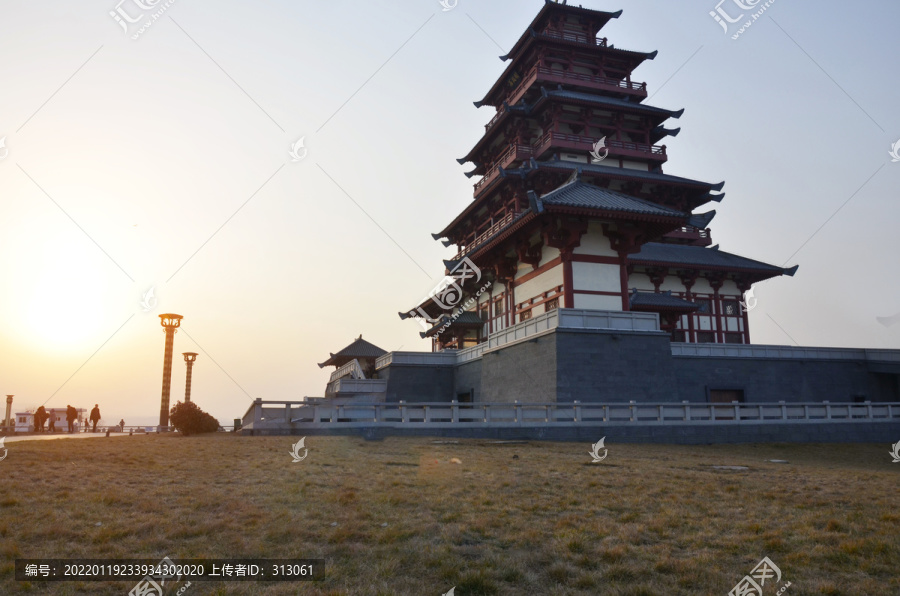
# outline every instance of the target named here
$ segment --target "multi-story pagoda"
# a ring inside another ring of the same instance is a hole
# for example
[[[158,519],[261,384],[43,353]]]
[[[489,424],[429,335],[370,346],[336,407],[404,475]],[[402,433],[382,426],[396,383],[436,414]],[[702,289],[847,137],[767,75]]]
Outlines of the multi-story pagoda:
[[[781,275],[793,275],[798,267],[786,269],[730,254],[713,247],[708,226],[716,212],[693,213],[711,202],[721,202],[724,182],[713,184],[663,173],[668,148],[659,142],[681,130],[665,126],[683,113],[647,105],[648,84],[633,80],[634,69],[657,54],[620,49],[598,34],[609,21],[622,15],[547,1],[509,53],[501,58],[509,65],[477,106],[496,108],[480,141],[458,162],[475,164],[467,176],[481,176],[474,186],[474,200],[434,238],[459,247],[455,257],[444,263],[450,273],[466,258],[484,278],[463,284],[454,312],[446,311],[446,302],[428,300],[402,318],[425,315],[432,326],[421,335],[432,338],[433,350],[469,347],[506,328],[557,308],[658,312],[661,327],[678,342],[749,343],[750,338],[743,296],[755,283]]]

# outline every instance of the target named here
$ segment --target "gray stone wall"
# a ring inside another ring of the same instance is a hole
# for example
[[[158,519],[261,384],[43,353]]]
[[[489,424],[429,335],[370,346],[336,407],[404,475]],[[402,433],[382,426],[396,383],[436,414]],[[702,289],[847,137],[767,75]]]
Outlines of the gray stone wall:
[[[745,402],[842,402],[851,402],[855,399],[875,401],[899,401],[896,392],[896,376],[870,373],[865,362],[798,360],[784,360],[740,358],[674,357],[673,362],[676,375],[676,384],[681,401],[707,401],[707,389],[743,389]]]
[[[485,401],[482,394],[482,360],[475,360],[455,367],[454,376],[455,387],[454,388],[454,397],[462,393],[473,392],[473,402],[481,402]]]
[[[378,371],[378,378],[388,380],[385,402],[396,402],[403,400],[410,402],[448,402],[455,398],[454,390],[454,369],[453,365],[439,366],[425,366],[391,365]]]
[[[551,403],[556,401],[557,389],[557,333],[552,333],[524,342],[506,346],[492,352],[486,353],[482,358],[482,376],[481,381],[482,391],[479,401],[486,402],[496,402]]]
[[[661,333],[636,333],[630,332],[561,330],[556,333],[559,352],[557,373],[558,377],[557,401],[605,402],[612,403],[633,401],[644,402],[667,402],[680,401],[673,371],[669,337]]]

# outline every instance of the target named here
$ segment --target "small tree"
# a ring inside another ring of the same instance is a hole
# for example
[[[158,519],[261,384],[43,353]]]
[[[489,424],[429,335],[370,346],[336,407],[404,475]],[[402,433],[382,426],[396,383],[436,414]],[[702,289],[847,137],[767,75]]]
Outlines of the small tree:
[[[218,431],[219,425],[218,420],[198,407],[194,402],[187,402],[183,403],[179,401],[171,410],[170,415],[170,424],[185,436],[193,434],[209,433]]]

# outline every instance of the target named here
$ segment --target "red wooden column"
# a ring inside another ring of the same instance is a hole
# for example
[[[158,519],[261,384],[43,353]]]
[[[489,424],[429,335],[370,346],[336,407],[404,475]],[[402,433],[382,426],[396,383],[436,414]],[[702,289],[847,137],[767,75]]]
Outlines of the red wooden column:
[[[546,246],[559,249],[563,270],[563,292],[564,308],[574,308],[574,280],[572,260],[574,249],[579,246],[583,235],[587,231],[588,225],[587,221],[581,220],[563,220],[558,221],[548,221],[543,224],[542,233],[543,242]]]
[[[694,271],[684,271],[679,276],[685,288],[685,296],[688,301],[692,301],[693,299],[692,288],[698,277],[698,272]],[[694,314],[692,313],[688,315],[687,341],[690,343],[696,343],[695,318]]]
[[[713,305],[714,313],[714,319],[716,322],[716,333],[717,343],[724,344],[725,340],[723,325],[724,321],[723,316],[721,300],[719,291],[724,283],[723,276],[709,276],[708,279],[714,293]]]
[[[563,267],[564,301],[564,308],[574,308],[573,275],[573,266],[572,261],[573,249],[567,249],[560,252]]]
[[[749,321],[748,312],[743,305],[746,298],[744,294],[751,289],[752,285],[751,283],[743,280],[736,280],[737,286],[741,294],[741,308],[744,327],[743,335],[745,344],[750,344],[749,325]]]

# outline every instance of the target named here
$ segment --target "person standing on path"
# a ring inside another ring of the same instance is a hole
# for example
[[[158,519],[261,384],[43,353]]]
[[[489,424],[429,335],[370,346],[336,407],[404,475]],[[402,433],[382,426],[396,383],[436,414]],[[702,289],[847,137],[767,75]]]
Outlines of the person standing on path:
[[[95,404],[95,406],[92,410],[90,415],[90,419],[93,424],[93,432],[96,432],[96,428],[97,424],[101,418],[98,404]]]
[[[68,424],[68,430],[69,434],[74,433],[74,424],[77,417],[77,411],[71,405],[67,405],[66,415],[66,419]]]
[[[44,407],[45,406],[40,406],[37,410],[34,415],[35,428],[35,432],[44,432],[44,425],[48,416]]]
[[[55,424],[56,420],[56,416],[55,409],[51,409],[49,415],[49,421],[48,432],[55,433],[56,429]]]

